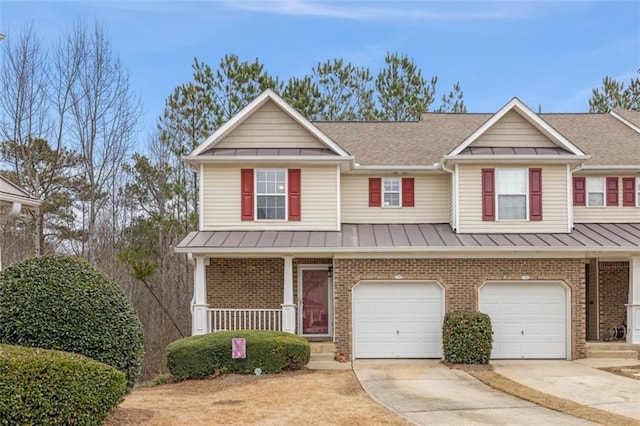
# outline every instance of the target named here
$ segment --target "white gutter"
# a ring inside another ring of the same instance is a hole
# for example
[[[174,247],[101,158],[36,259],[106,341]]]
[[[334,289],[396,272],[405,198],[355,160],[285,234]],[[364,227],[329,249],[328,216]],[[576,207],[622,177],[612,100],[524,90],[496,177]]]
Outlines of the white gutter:
[[[581,169],[586,170],[601,171],[605,172],[626,171],[632,170],[633,171],[640,171],[640,165],[620,165],[616,166],[606,165],[586,165],[581,167]]]
[[[514,154],[502,155],[498,154],[488,155],[484,154],[482,155],[465,155],[463,156],[459,155],[455,156],[449,155],[442,157],[445,161],[449,160],[459,162],[468,162],[491,161],[495,162],[502,161],[535,161],[558,162],[566,163],[568,161],[573,162],[579,160],[586,160],[591,158],[591,155],[583,156],[579,156],[573,155],[569,156],[565,155],[521,155]]]
[[[433,247],[420,247],[291,247],[265,247],[263,252],[256,247],[248,248],[227,248],[205,247],[175,248],[175,253],[184,253],[217,255],[221,254],[256,255],[272,256],[276,254],[282,255],[294,252],[298,254],[315,253],[332,253],[336,254],[343,253],[420,253],[424,254],[451,253],[516,253],[520,254],[543,253],[557,253],[561,255],[569,253],[640,253],[640,246],[629,246],[613,247],[605,249],[601,246],[555,247],[509,247],[463,246],[447,247],[443,246]]]
[[[304,162],[313,161],[324,163],[338,163],[347,162],[353,160],[353,157],[321,156],[268,156],[256,156],[258,155],[244,156],[240,155],[238,156],[182,156],[181,159],[190,162],[206,163],[230,162],[234,163],[239,162],[245,162],[249,161],[253,162],[258,161],[289,161],[291,162],[306,161]]]

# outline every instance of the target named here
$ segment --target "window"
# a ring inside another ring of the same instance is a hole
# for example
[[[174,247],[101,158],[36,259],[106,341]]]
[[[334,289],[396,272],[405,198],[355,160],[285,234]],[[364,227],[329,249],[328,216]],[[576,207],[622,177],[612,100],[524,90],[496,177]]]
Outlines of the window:
[[[497,211],[499,220],[527,220],[527,169],[497,169],[496,177]]]
[[[257,214],[256,219],[261,220],[285,220],[286,216],[286,170],[273,170],[269,169],[263,170],[258,169],[256,172],[256,198]]]
[[[383,207],[401,207],[400,184],[400,178],[383,178]]]
[[[635,185],[636,193],[636,204],[639,208],[640,206],[640,177],[637,177],[636,180],[636,187]]]
[[[602,177],[586,177],[587,207],[604,207],[605,203],[605,179]]]

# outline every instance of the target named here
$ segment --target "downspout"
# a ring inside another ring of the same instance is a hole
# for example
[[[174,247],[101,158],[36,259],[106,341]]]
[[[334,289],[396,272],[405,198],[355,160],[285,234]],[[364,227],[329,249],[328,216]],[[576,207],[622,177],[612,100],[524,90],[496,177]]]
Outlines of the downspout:
[[[574,228],[573,191],[572,189],[573,185],[573,174],[579,171],[583,168],[583,163],[579,163],[575,168],[569,168],[567,187],[567,210],[569,218],[568,228],[568,232],[571,233]]]
[[[196,263],[193,257],[193,253],[189,252],[188,254],[187,252],[187,259],[189,264],[193,267],[194,271],[196,267]],[[190,310],[193,317],[195,299],[195,292],[191,299],[190,306]]]
[[[451,174],[451,187],[452,219],[452,227],[454,232],[457,232],[458,218],[458,207],[456,186],[456,181],[457,177],[455,171],[446,167],[444,157],[440,162],[440,169]]]

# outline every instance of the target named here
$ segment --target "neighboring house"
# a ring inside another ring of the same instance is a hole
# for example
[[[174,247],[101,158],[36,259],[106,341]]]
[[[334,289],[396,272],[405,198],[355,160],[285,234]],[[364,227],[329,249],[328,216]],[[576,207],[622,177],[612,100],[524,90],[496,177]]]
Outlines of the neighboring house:
[[[25,190],[14,184],[4,177],[0,176],[0,225],[9,221],[19,214],[23,208],[31,209],[36,208],[42,203],[40,201],[34,198]],[[0,252],[0,271],[2,268],[2,258]]]
[[[629,322],[628,341],[640,344],[640,112],[618,111],[608,114],[536,114],[516,97],[494,114],[424,113],[418,122],[309,122],[272,92],[267,90],[184,158],[200,176],[199,231],[190,233],[175,249],[194,259],[193,335],[224,329],[275,328],[313,338],[330,340],[349,358],[441,358],[441,325],[445,311],[477,309],[490,315],[494,330],[493,358],[583,358],[587,339],[597,340],[607,326]]]

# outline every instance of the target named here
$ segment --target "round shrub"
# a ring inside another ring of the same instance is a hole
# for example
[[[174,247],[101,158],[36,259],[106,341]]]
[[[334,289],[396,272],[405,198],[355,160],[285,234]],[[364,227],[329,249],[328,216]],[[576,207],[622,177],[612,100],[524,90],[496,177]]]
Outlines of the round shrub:
[[[125,373],[127,380],[127,389],[131,390],[141,370],[143,347],[142,326],[131,304],[118,286],[102,273],[83,260],[66,256],[50,256],[29,259],[12,265],[0,273],[0,343],[53,349],[81,354],[114,367]]]
[[[0,425],[31,424],[62,425],[99,425],[104,421],[110,410],[121,403],[126,393],[126,379],[124,374],[112,367],[80,355],[66,352],[7,345],[0,345]]]
[[[276,373],[281,371],[298,369],[307,364],[310,356],[310,347],[306,339],[290,333],[269,331],[243,330],[241,331],[223,331],[203,335],[187,337],[173,342],[167,346],[167,366],[172,375],[178,380],[192,379],[205,377],[216,372],[231,372],[247,374],[253,374],[255,369],[260,368],[263,373]],[[232,338],[246,338],[246,359],[232,359]]]
[[[487,314],[473,311],[456,311],[445,314],[443,325],[443,348],[445,360],[455,363],[474,364],[488,364],[490,358],[492,347],[492,337],[493,333],[490,318]]]

